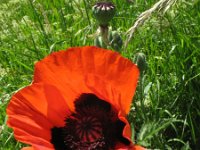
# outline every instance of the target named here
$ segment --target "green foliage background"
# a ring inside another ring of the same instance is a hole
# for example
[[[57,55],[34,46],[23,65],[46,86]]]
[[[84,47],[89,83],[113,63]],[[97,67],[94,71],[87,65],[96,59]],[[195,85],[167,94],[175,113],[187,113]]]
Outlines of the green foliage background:
[[[200,149],[198,145],[200,142],[200,0],[178,0],[165,14],[155,13],[148,19],[143,26],[138,29],[126,50],[121,53],[126,57],[132,59],[136,53],[143,52],[146,56],[148,66],[144,74],[141,76],[130,114],[128,116],[132,125],[133,133],[133,139],[136,143],[144,146],[150,149],[184,149]],[[93,45],[94,40],[90,35],[94,34],[98,26],[92,16],[91,9],[96,0],[39,0],[35,1],[31,0],[0,0],[0,114],[0,149],[5,150],[21,149],[22,145],[14,140],[12,131],[6,125],[6,115],[5,110],[11,96],[14,93],[19,89],[31,83],[34,63],[52,52],[74,46]],[[136,0],[132,3],[124,0],[113,0],[117,8],[117,14],[114,18],[111,23],[113,30],[118,30],[125,41],[126,36],[124,34],[133,24],[137,17],[144,11],[150,8],[157,0],[140,1]]]

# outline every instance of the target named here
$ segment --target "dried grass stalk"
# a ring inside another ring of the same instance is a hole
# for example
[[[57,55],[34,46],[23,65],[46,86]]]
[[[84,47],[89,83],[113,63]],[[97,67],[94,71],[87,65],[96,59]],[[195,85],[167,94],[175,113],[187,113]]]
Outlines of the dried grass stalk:
[[[133,37],[135,32],[139,27],[143,25],[146,20],[151,16],[153,12],[157,11],[163,14],[178,0],[161,0],[156,3],[149,9],[140,14],[139,16],[132,27],[128,29],[128,31],[126,33],[127,38],[124,45],[124,50],[126,50],[126,49],[128,45],[128,44]]]

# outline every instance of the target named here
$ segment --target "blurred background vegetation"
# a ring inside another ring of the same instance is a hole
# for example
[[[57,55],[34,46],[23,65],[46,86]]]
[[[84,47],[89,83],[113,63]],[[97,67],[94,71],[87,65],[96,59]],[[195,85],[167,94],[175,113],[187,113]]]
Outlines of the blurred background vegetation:
[[[128,116],[132,125],[133,133],[132,139],[138,144],[142,145],[150,149],[167,149],[175,150],[200,149],[200,108],[200,0],[177,0],[165,13],[155,12],[148,18],[142,26],[138,28],[122,55],[132,60],[134,55],[139,52],[143,52],[146,56],[147,66],[145,71],[141,76],[130,114]],[[52,52],[74,46],[94,45],[94,37],[90,36],[95,33],[98,27],[92,15],[91,8],[96,1],[90,0],[0,0],[0,114],[0,149],[5,150],[17,150],[21,148],[22,144],[15,141],[13,135],[12,130],[6,126],[6,107],[12,94],[21,88],[30,84],[33,76],[34,63]],[[151,8],[159,0],[112,0],[117,8],[117,14],[111,22],[112,29],[120,32],[124,41],[128,37],[124,34],[134,23],[139,15],[146,10]]]

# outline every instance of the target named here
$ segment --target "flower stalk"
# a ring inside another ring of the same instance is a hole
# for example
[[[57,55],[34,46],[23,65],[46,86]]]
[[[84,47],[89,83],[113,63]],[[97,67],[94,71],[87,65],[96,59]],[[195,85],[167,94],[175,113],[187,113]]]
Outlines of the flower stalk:
[[[107,46],[111,45],[109,44],[108,35],[109,31],[108,26],[109,25],[103,26],[100,25],[99,29],[100,27],[100,36],[101,36],[103,41],[106,46]]]

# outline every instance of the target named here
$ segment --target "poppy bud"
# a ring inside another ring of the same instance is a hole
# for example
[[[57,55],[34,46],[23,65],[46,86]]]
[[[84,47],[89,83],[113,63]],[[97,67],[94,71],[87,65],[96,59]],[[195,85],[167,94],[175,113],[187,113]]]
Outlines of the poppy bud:
[[[107,26],[110,20],[114,17],[115,13],[116,9],[115,11],[115,6],[110,2],[97,2],[93,7],[92,9],[94,17],[96,18],[100,25],[101,26]]]
[[[147,66],[146,57],[144,53],[139,52],[139,53],[136,54],[134,58],[134,61],[137,65],[141,73],[145,70]]]
[[[109,40],[111,47],[115,50],[120,51],[122,47],[123,43],[122,39],[118,32],[116,31],[111,31],[109,35]]]

